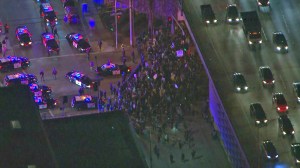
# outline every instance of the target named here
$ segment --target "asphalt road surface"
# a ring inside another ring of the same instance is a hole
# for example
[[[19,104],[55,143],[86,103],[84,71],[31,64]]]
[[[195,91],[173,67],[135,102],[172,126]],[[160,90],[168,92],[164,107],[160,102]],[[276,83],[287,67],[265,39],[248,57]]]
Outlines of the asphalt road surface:
[[[58,21],[57,29],[59,36],[60,53],[49,56],[45,48],[41,42],[41,33],[45,31],[45,26],[39,16],[39,4],[32,0],[25,0],[16,2],[7,0],[1,0],[0,3],[1,8],[0,13],[0,20],[4,23],[2,24],[8,23],[10,27],[10,31],[7,35],[0,35],[1,42],[5,36],[8,36],[9,40],[8,50],[6,55],[24,56],[29,58],[31,62],[31,66],[25,70],[25,72],[34,74],[38,77],[39,83],[52,87],[54,97],[60,100],[62,96],[66,95],[71,96],[78,94],[79,86],[71,83],[65,77],[66,73],[72,70],[77,70],[82,72],[91,78],[97,80],[101,80],[101,84],[100,89],[109,91],[109,83],[117,84],[121,77],[99,77],[95,72],[90,70],[89,63],[93,60],[96,67],[97,63],[99,66],[106,63],[109,58],[112,63],[122,64],[121,57],[122,55],[121,50],[117,50],[112,46],[114,43],[112,35],[108,33],[101,25],[99,18],[95,18],[97,27],[93,30],[89,29],[87,21],[92,17],[96,17],[96,11],[89,10],[91,15],[81,16],[81,24],[75,25],[69,25],[63,21],[64,11],[61,1],[57,0],[50,1],[57,15]],[[66,33],[76,32],[81,33],[84,37],[88,39],[92,47],[92,51],[90,55],[90,61],[87,58],[86,53],[82,53],[70,46],[65,37]],[[20,25],[26,25],[32,34],[33,45],[30,47],[20,47],[15,36],[15,28]],[[96,42],[101,38],[103,42],[103,51],[100,52]],[[52,68],[54,67],[58,70],[57,78],[55,81],[52,75]],[[3,73],[0,74],[1,83],[5,75],[17,72],[21,72],[23,70],[17,70],[13,72]],[[39,73],[42,69],[45,74],[45,82],[41,81]],[[138,64],[133,64],[128,57],[127,65],[132,66],[133,70]],[[90,90],[85,90],[87,94],[97,95],[97,92]],[[97,61],[95,60],[95,56],[97,56]]]
[[[198,44],[211,73],[228,115],[235,129],[241,144],[245,152],[251,167],[265,167],[277,165],[289,167],[295,167],[295,162],[290,150],[290,144],[296,142],[300,142],[300,114],[299,106],[296,102],[296,97],[293,93],[292,83],[296,81],[300,81],[299,70],[300,72],[299,59],[300,46],[299,25],[300,25],[299,12],[300,2],[295,0],[285,1],[275,0],[271,1],[271,9],[267,8],[258,9],[256,1],[226,1],[218,0],[204,1],[192,0],[186,1],[186,6],[189,10],[184,12],[190,12],[193,16],[190,23],[195,36],[198,40]],[[247,42],[240,24],[236,25],[229,25],[224,22],[225,16],[225,9],[228,3],[236,3],[238,7],[239,11],[244,11],[257,10],[261,21],[263,34],[263,43],[260,50],[253,51],[249,49]],[[282,92],[286,97],[289,107],[289,111],[288,115],[295,129],[295,138],[283,137],[279,130],[278,123],[278,115],[272,103],[272,92]],[[249,105],[254,102],[260,102],[265,110],[269,122],[267,127],[258,128],[254,126],[254,120],[250,117],[249,110]],[[267,139],[272,140],[279,154],[279,162],[275,163],[271,163],[264,160],[260,148],[261,142]],[[274,89],[267,89],[262,87],[258,72],[259,67],[265,65],[270,66],[276,80]],[[274,51],[274,46],[272,42],[272,33],[275,31],[282,31],[285,35],[288,41],[289,47],[289,53],[285,54],[279,54]],[[233,72],[240,72],[244,74],[249,86],[249,92],[245,94],[238,94],[233,91],[232,76]],[[218,20],[218,24],[206,26],[201,19],[200,4],[211,4]]]

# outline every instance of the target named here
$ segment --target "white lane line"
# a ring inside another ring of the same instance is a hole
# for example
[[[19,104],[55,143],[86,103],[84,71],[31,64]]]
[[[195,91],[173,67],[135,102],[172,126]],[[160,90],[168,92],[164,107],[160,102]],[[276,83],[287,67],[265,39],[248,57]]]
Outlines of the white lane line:
[[[54,115],[50,109],[48,109],[48,111],[52,118],[53,116],[54,118]]]
[[[64,57],[72,57],[73,55],[73,57],[81,55],[87,55],[83,53],[76,53],[74,54],[69,54],[63,55],[51,56],[45,57],[35,58],[31,58],[30,61],[38,60],[45,59],[59,58]]]
[[[282,77],[282,75],[279,75],[279,79],[283,85],[283,88],[286,89],[287,89],[287,88],[286,81],[285,83]]]
[[[285,16],[284,15],[282,11],[282,16],[284,24],[287,30],[288,34],[290,33],[289,27],[288,27]]]
[[[262,34],[263,34],[266,41],[268,41],[267,37],[263,28],[261,28],[262,30]]]

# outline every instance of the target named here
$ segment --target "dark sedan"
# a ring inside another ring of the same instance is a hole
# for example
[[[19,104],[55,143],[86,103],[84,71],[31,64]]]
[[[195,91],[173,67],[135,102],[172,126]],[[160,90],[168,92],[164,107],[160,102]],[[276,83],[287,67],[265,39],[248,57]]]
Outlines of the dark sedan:
[[[234,73],[233,76],[233,83],[235,91],[240,92],[244,92],[248,91],[248,88],[247,83],[243,75],[244,74],[238,73]]]
[[[281,32],[274,32],[273,35],[273,40],[274,46],[276,51],[283,53],[287,53],[288,51],[288,44],[286,39],[283,33]]]

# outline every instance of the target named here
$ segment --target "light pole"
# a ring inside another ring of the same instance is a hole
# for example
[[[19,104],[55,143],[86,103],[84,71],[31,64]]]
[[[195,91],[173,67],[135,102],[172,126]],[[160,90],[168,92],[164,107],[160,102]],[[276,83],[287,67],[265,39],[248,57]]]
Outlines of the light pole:
[[[116,39],[115,38],[116,46],[116,50],[118,47],[118,31],[117,16],[117,0],[115,0],[115,28],[116,26],[115,31],[115,37]]]

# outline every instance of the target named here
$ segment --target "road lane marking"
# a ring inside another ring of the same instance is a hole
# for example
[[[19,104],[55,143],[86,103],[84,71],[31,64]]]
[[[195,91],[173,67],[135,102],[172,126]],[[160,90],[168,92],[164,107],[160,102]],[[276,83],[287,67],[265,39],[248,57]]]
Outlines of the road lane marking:
[[[283,88],[286,89],[287,89],[287,86],[283,79],[281,75],[279,75],[279,79],[283,85]]]
[[[267,41],[268,41],[267,37],[263,28],[260,29],[262,29],[262,33],[264,36],[266,40]]]
[[[289,35],[290,31],[289,28],[287,24],[286,19],[283,13],[284,12],[281,12],[282,14],[283,21]]]

